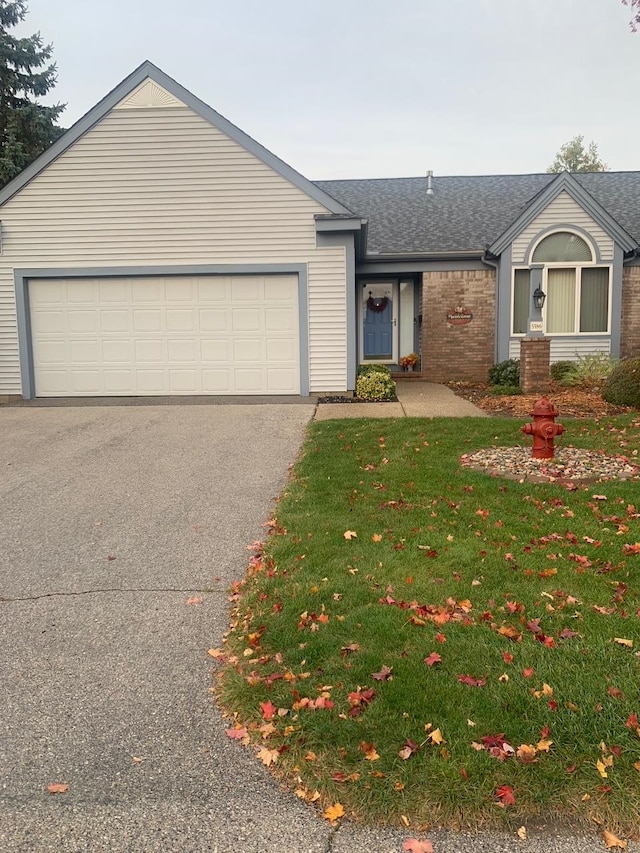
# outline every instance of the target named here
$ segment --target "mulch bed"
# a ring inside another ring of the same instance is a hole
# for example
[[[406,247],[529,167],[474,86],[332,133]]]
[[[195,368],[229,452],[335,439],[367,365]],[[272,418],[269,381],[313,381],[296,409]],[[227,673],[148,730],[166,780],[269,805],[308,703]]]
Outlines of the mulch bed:
[[[599,388],[568,388],[552,381],[549,391],[545,394],[504,396],[490,394],[487,385],[458,382],[452,382],[448,385],[455,394],[469,400],[484,411],[493,415],[528,419],[535,403],[541,396],[547,396],[555,406],[561,417],[594,418],[634,412],[628,407],[615,406],[602,399]]]

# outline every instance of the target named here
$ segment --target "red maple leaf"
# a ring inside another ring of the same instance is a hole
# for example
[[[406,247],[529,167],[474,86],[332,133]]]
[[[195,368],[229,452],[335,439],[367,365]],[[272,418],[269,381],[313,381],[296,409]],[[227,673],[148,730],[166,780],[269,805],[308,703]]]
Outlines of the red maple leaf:
[[[277,708],[272,704],[270,700],[265,701],[267,702],[261,703],[260,707],[262,712],[263,719],[267,720],[271,720],[274,716],[276,714]]]
[[[504,785],[497,788],[495,794],[499,801],[501,806],[515,805],[515,799],[514,795],[513,790],[510,786]]]
[[[469,686],[480,687],[484,687],[486,684],[486,678],[477,678],[467,675],[461,674],[463,675],[458,675],[457,679],[460,683],[465,684]]]
[[[432,652],[429,656],[424,659],[424,663],[428,666],[431,667],[440,662],[441,662],[441,657],[438,653]]]

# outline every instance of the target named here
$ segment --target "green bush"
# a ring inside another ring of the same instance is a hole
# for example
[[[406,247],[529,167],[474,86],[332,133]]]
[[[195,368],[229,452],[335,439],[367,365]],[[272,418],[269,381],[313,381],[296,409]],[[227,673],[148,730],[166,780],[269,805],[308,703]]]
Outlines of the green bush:
[[[576,365],[575,361],[563,360],[552,363],[550,367],[550,376],[552,380],[558,381],[564,383],[567,378],[570,381],[576,370]]]
[[[358,375],[356,382],[356,398],[371,401],[381,401],[394,399],[396,395],[396,386],[390,375],[383,372],[370,370]]]
[[[374,363],[367,363],[365,364],[361,364],[358,369],[358,376],[369,375],[373,373],[380,373],[391,377],[391,370],[387,365]]]
[[[490,393],[495,396],[507,396],[518,395],[523,394],[519,385],[495,385],[490,388]]]
[[[519,386],[520,380],[520,359],[509,359],[493,365],[489,370],[488,377],[490,385],[503,386]]]
[[[603,399],[613,404],[629,406],[640,409],[640,357],[619,361],[605,381],[602,392]]]

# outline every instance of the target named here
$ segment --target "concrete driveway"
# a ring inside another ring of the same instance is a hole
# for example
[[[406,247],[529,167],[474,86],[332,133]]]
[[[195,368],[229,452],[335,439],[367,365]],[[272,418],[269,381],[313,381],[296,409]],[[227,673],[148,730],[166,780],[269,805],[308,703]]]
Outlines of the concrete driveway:
[[[150,851],[216,851],[220,853],[362,853],[397,853],[412,830],[358,828],[345,822],[335,831],[287,791],[281,790],[250,752],[228,739],[210,693],[212,664],[206,649],[219,644],[227,625],[226,588],[243,574],[248,555],[244,545],[258,538],[300,446],[313,406],[304,404],[40,407],[0,407],[0,851],[146,853]],[[463,836],[430,832],[437,853],[460,851],[572,851],[601,849],[600,843],[546,832],[526,844],[512,836]],[[68,793],[52,795],[46,791],[49,783],[68,783]],[[194,596],[204,599],[201,605],[185,603]]]

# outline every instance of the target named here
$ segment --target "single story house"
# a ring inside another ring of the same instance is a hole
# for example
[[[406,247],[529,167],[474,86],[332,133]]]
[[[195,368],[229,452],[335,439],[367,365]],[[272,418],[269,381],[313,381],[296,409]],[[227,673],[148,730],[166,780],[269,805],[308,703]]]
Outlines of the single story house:
[[[546,293],[541,329],[551,340],[551,361],[594,352],[640,356],[640,173],[548,174],[320,181],[306,179],[151,63],[143,63],[0,193],[0,395],[32,397],[171,395],[301,395],[354,390],[358,364],[373,360],[397,367],[401,356],[418,351],[422,376],[434,380],[484,380],[492,363],[517,355],[527,328],[534,283]]]

